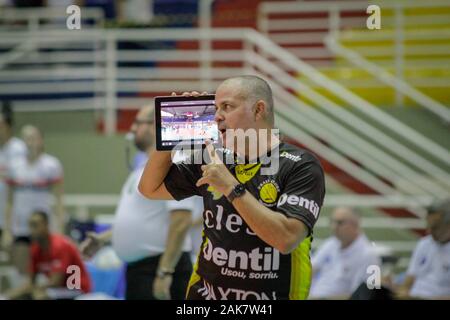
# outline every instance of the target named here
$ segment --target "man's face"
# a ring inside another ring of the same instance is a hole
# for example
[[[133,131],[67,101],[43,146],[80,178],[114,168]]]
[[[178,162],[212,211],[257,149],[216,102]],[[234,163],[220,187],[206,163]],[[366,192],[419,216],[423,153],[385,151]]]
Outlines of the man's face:
[[[333,214],[331,221],[331,228],[333,233],[335,237],[341,241],[346,241],[349,237],[353,235],[355,230],[355,222],[352,220],[350,215],[346,211],[341,209],[336,209]]]
[[[22,136],[25,143],[30,154],[35,155],[42,151],[44,143],[41,134],[36,130],[31,128],[27,128],[27,129],[23,131]]]
[[[227,129],[243,129],[244,131],[250,128],[256,129],[256,123],[252,108],[253,106],[251,101],[244,100],[240,95],[239,82],[233,82],[229,83],[223,84],[216,90],[216,107],[215,120],[217,123],[221,135],[223,147],[229,146],[232,141],[228,141],[227,145],[226,132]]]
[[[154,124],[152,119],[150,119],[150,112],[143,109],[137,113],[136,117],[131,127],[131,131],[134,135],[134,142],[137,148],[141,151],[145,151],[153,145],[154,139]]]
[[[30,217],[29,222],[30,234],[32,239],[36,241],[41,239],[47,236],[48,234],[48,228],[46,223],[42,217],[37,214],[34,214]]]
[[[441,243],[445,243],[449,241],[450,241],[450,223],[444,223],[443,219],[443,215],[440,213],[432,213],[427,216],[427,223],[429,231],[435,241]]]

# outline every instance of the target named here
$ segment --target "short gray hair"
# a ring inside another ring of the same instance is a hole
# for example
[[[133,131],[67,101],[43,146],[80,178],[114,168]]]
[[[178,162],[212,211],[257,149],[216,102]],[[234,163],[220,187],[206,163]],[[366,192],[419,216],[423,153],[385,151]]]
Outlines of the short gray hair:
[[[450,198],[444,200],[438,201],[433,204],[427,208],[428,215],[429,214],[440,213],[442,214],[442,218],[444,223],[450,223]]]
[[[251,100],[255,103],[259,100],[263,100],[266,104],[267,108],[266,112],[266,119],[269,124],[274,125],[274,103],[272,91],[267,81],[257,76],[251,75],[243,75],[226,79],[222,84],[229,84],[227,83],[238,81],[241,88],[240,98],[244,100]]]

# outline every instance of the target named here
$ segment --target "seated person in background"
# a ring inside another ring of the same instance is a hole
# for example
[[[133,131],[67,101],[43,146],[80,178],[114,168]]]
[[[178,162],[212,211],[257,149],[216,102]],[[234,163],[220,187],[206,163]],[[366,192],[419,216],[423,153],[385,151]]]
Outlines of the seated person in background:
[[[442,299],[450,299],[450,198],[429,208],[427,218],[427,224],[430,235],[423,237],[416,246],[411,259],[404,283],[397,292],[397,296],[402,299],[413,298]]]
[[[361,284],[366,282],[368,276],[367,269],[370,265],[376,265],[380,266],[380,260],[375,251],[374,247],[367,238],[360,227],[359,216],[352,208],[341,207],[334,210],[331,221],[331,226],[334,236],[326,240],[323,244],[315,253],[312,258],[312,263],[314,275],[310,293],[310,298],[315,299],[348,299],[351,295]]]
[[[30,216],[29,225],[32,239],[31,252],[31,264],[28,279],[21,287],[11,290],[4,295],[9,299],[27,298],[38,299],[71,299],[77,296],[90,291],[91,286],[90,279],[76,246],[72,242],[62,235],[50,233],[48,216],[45,212],[37,211]],[[45,283],[39,283],[38,278],[41,274],[46,276]]]

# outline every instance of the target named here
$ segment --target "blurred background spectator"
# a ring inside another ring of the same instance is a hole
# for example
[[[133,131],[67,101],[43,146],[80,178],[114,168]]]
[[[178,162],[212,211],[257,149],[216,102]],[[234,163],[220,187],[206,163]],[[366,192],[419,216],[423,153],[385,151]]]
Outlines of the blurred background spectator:
[[[8,191],[6,207],[4,238],[5,247],[12,245],[12,257],[20,273],[25,274],[29,264],[29,248],[31,241],[28,223],[30,216],[34,211],[39,210],[50,213],[55,216],[54,227],[58,232],[63,233],[65,224],[64,215],[64,209],[62,200],[63,194],[63,170],[60,161],[56,158],[44,152],[44,142],[42,134],[38,128],[31,125],[25,125],[22,130],[22,136],[27,148],[26,157],[16,158],[9,164],[7,176]]]
[[[333,212],[331,220],[331,228],[334,236],[326,240],[321,247],[318,248],[312,258],[313,273],[314,273],[310,294],[310,298],[315,299],[319,298],[334,299],[348,299],[351,295],[362,283],[366,283],[369,275],[368,266],[376,266],[381,267],[381,262],[376,253],[374,246],[367,238],[360,227],[360,218],[357,212],[353,209],[346,207],[339,207]]]
[[[32,299],[36,300],[59,299],[72,299],[80,295],[90,292],[91,288],[90,278],[76,246],[69,240],[65,237],[59,234],[53,233],[50,230],[48,213],[41,211],[35,211],[30,216],[28,220],[30,232],[30,237],[32,241],[30,267],[23,285],[8,291],[4,296],[8,299]]]
[[[26,156],[26,144],[20,139],[13,136],[13,114],[10,103],[7,101],[2,102],[2,107],[0,115],[0,240],[0,244],[5,245],[2,234],[5,227],[5,221],[7,197],[8,192],[7,188],[6,179],[8,175],[9,166],[18,158],[22,158]]]
[[[420,239],[415,248],[409,265],[403,285],[399,289],[398,296],[403,299],[411,297],[425,299],[450,299],[450,200],[445,200],[430,207],[428,211],[427,224],[431,234]]]

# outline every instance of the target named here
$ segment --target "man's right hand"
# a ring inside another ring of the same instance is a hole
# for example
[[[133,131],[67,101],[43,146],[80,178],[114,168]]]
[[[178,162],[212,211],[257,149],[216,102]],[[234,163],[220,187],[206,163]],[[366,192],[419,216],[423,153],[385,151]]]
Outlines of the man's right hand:
[[[81,243],[80,247],[80,251],[84,258],[90,258],[94,255],[105,245],[105,241],[102,238],[101,234],[99,234],[92,232],[88,232],[86,235],[86,239]]]

